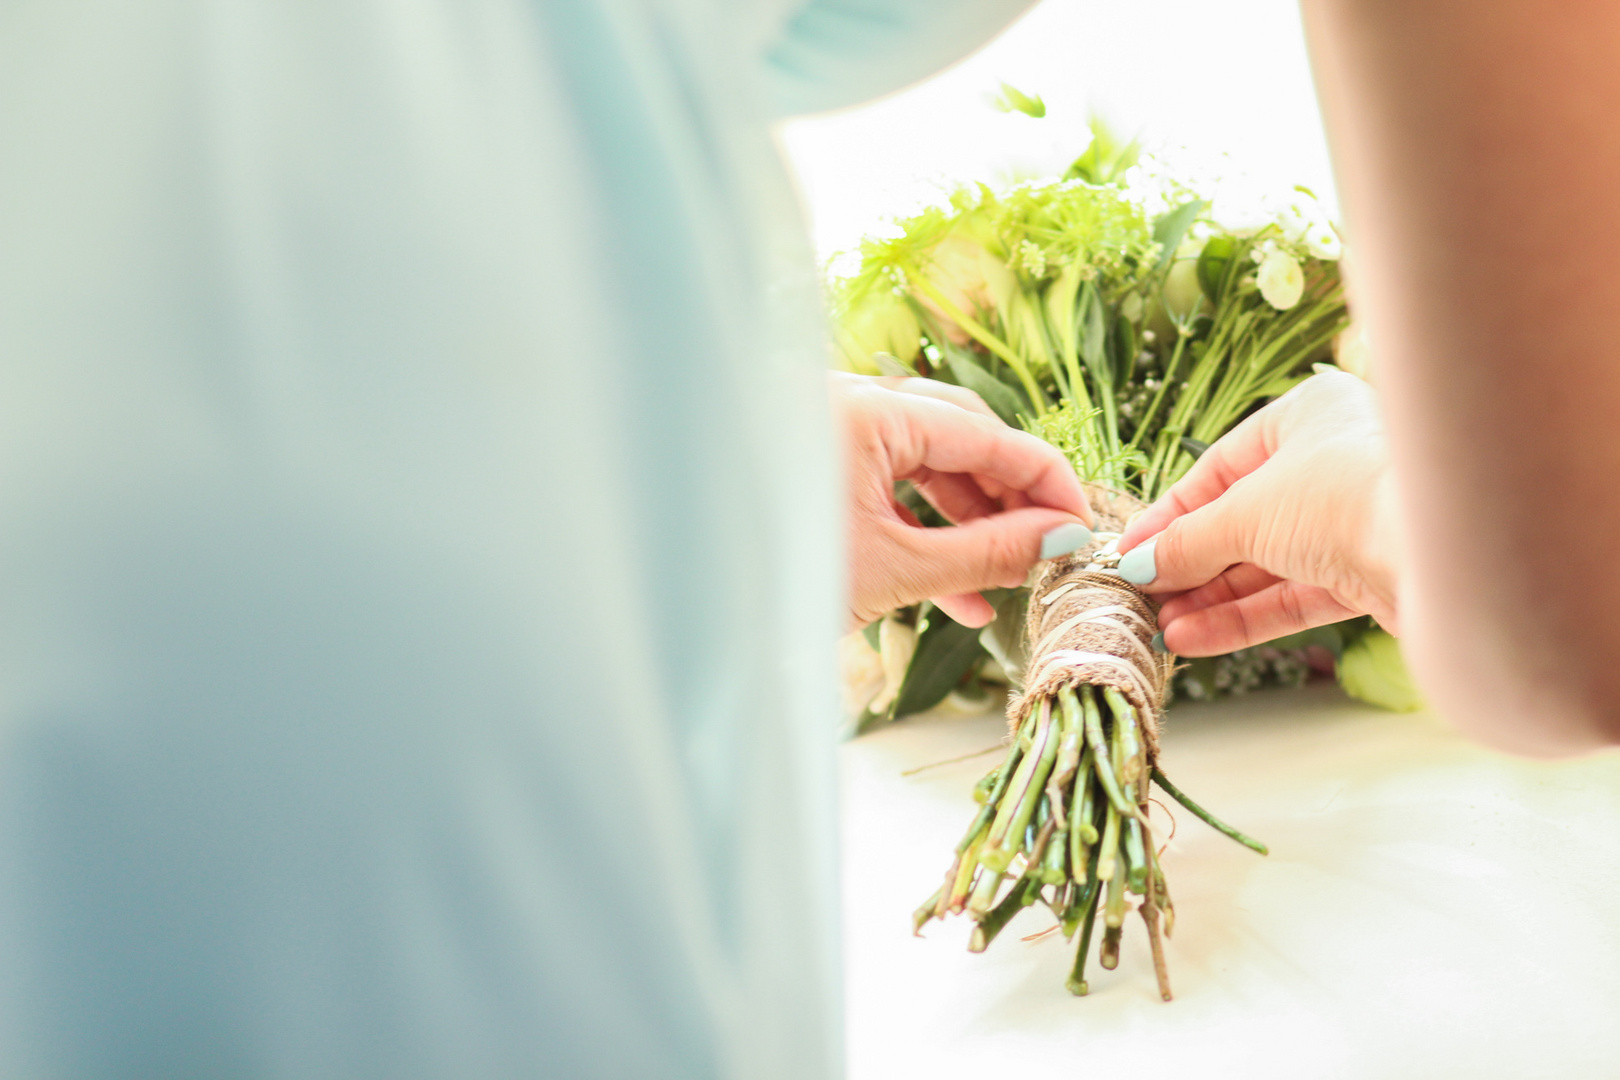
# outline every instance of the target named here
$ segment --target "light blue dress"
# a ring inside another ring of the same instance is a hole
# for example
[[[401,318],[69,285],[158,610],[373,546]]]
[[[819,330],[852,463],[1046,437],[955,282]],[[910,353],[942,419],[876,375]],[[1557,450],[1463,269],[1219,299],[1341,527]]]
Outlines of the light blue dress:
[[[1014,16],[1025,0],[140,0],[0,0],[0,1078],[40,1078],[828,1078],[839,1071],[831,651],[840,613],[835,472],[823,406],[813,268],[765,124],[771,112],[836,106],[892,89],[953,59]]]

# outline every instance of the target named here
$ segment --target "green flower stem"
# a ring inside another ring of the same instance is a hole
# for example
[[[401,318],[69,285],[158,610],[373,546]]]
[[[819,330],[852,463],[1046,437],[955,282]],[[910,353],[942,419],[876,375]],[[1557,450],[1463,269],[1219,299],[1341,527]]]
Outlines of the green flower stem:
[[[1010,832],[1010,828],[1028,792],[1032,778],[1052,733],[1049,703],[1043,703],[1031,740],[1031,745],[1019,764],[1012,782],[1002,795],[988,837],[985,851],[981,852],[981,861],[992,852],[998,851],[1005,844],[1017,845],[1021,839],[1020,832]],[[1012,853],[1008,851],[1006,857],[1009,863]],[[996,869],[1005,869],[1006,862]]]
[[[1105,913],[1105,924],[1110,929],[1117,929],[1123,926],[1126,904],[1127,873],[1116,871],[1108,881],[1108,894]],[[1123,841],[1124,828],[1122,822],[1121,835],[1118,839],[1118,857],[1126,863],[1125,870],[1129,869],[1129,854],[1125,849]]]
[[[1216,818],[1210,813],[1183,793],[1155,766],[1152,771],[1152,779],[1162,789],[1185,808],[1213,828],[1232,839],[1264,856],[1269,854],[1269,849],[1265,844],[1248,836]]]
[[[1089,850],[1098,840],[1096,828],[1091,824],[1094,802],[1092,795],[1094,790],[1091,780],[1090,748],[1086,747],[1083,751],[1071,802],[1071,812],[1068,832],[1069,852],[1069,865],[1076,871],[1081,867],[1087,865]]]
[[[946,902],[946,909],[959,914],[966,904],[978,867],[978,855],[984,841],[982,834],[960,855],[955,874]]]
[[[1102,731],[1100,712],[1089,686],[1084,688],[1083,702],[1085,713],[1085,727],[1087,740],[1093,751],[1093,760],[1097,777],[1114,808],[1122,815],[1132,816],[1136,810],[1125,798],[1109,764],[1110,750]]]
[[[1094,928],[1097,910],[1101,896],[1100,884],[1096,875],[1096,853],[1094,849],[1087,885],[1078,902],[1085,912],[1071,973],[1067,981],[1067,990],[1078,996],[1085,996],[1089,988],[1084,976]]]
[[[983,918],[991,908],[1001,884],[1006,877],[1005,873],[986,870],[979,877],[968,900],[966,908],[967,914],[976,920]]]
[[[1122,932],[1122,926],[1105,926],[1103,941],[1099,951],[1099,963],[1106,970],[1113,970],[1117,968],[1119,957],[1119,949]]]
[[[996,336],[959,308],[923,274],[913,264],[903,263],[900,267],[909,281],[938,306],[941,311],[971,337],[1009,365],[1023,384],[1037,415],[1045,413],[1045,395],[1022,358]]]
[[[1020,739],[1015,738],[999,770],[997,779],[979,811],[955,849],[958,854],[964,852],[968,846],[992,820],[998,806],[1023,752]]]
[[[1136,450],[1151,426],[1173,383],[1189,338],[1178,330],[1176,345],[1162,375],[1162,380],[1146,412],[1140,421],[1127,449]]]
[[[1055,762],[1060,739],[1052,729],[1048,711],[1047,735],[1043,743],[1041,753],[1028,784],[1007,831],[1006,838],[998,848],[992,836],[991,846],[981,855],[981,863],[994,870],[1005,870],[1015,852],[1011,842],[1024,835],[1026,829],[1030,827],[1037,807],[1044,803],[1044,784]],[[1031,857],[1035,858],[1032,845],[1026,845],[1026,849],[1031,851]]]
[[[1033,905],[1039,894],[1040,882],[1032,877],[1025,877],[1016,884],[999,903],[978,922],[971,934],[968,949],[974,953],[982,953],[1012,918],[1026,907]]]
[[[932,919],[938,917],[938,906],[945,896],[947,886],[942,886],[922,905],[913,912],[913,921],[914,935],[920,935],[921,927]]]
[[[1110,882],[1119,875],[1117,866],[1119,850],[1120,816],[1115,806],[1109,805],[1106,811],[1104,828],[1099,846],[1100,853],[1097,872],[1099,879]]]

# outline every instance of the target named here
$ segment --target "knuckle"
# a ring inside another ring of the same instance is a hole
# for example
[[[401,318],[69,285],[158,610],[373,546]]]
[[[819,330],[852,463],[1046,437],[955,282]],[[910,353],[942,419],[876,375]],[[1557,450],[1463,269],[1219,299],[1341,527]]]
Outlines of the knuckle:
[[[1030,556],[1030,545],[1021,537],[1009,531],[997,530],[987,536],[981,550],[981,565],[984,579],[988,582],[1025,568],[1034,561]]]

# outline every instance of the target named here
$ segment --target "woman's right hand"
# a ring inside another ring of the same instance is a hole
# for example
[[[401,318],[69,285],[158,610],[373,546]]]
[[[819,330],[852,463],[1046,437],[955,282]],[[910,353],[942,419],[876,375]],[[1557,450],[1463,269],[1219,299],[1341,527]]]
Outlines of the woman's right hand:
[[[1397,631],[1396,597],[1387,448],[1372,388],[1351,374],[1334,371],[1317,374],[1258,412],[1210,447],[1180,481],[1128,526],[1120,542],[1122,576],[1166,600],[1159,616],[1167,649],[1185,656],[1215,655],[1361,614],[1371,614],[1386,628]]]

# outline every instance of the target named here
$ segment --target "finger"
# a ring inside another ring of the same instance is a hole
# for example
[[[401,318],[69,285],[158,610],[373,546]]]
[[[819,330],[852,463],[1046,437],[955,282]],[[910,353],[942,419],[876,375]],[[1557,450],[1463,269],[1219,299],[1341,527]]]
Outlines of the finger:
[[[1187,614],[1243,598],[1270,586],[1283,579],[1251,563],[1244,563],[1229,569],[1204,586],[1180,594],[1164,603],[1159,612],[1159,625],[1164,626]]]
[[[980,475],[1026,495],[1034,504],[1066,511],[1090,525],[1091,512],[1075,474],[1062,453],[1035,436],[940,401],[914,397],[890,419],[884,438],[896,478],[909,478],[919,470]]]
[[[876,379],[877,383],[894,392],[918,395],[944,401],[963,409],[983,415],[999,423],[1003,423],[998,415],[987,405],[979,394],[967,388],[930,379],[918,377],[884,376]]]
[[[1242,598],[1196,611],[1169,622],[1163,629],[1165,647],[1174,653],[1193,657],[1217,655],[1260,644],[1299,631],[1343,620],[1358,614],[1334,598],[1327,590],[1290,581],[1281,581]]]
[[[1267,519],[1268,509],[1263,500],[1266,487],[1259,472],[1236,481],[1220,498],[1173,520],[1159,535],[1126,553],[1118,565],[1121,576],[1152,594],[1184,592],[1204,586],[1238,563],[1262,561],[1256,558],[1256,540],[1263,521]]]
[[[926,470],[912,478],[912,482],[927,501],[952,523],[959,523],[997,512],[1003,508],[990,498],[971,477],[949,473],[936,473],[931,470]]]
[[[1189,471],[1147,509],[1131,521],[1122,535],[1118,549],[1124,552],[1164,530],[1172,521],[1217,499],[1238,480],[1262,466],[1274,449],[1268,436],[1268,423],[1262,412],[1248,418],[1208,448],[1197,460]]]
[[[908,590],[919,596],[944,596],[977,591],[988,587],[1022,583],[1031,567],[1038,561],[1043,536],[1052,529],[1074,522],[1075,516],[1047,508],[1026,508],[987,516],[943,529],[909,529],[897,526],[891,541],[900,549],[896,564]]]
[[[976,592],[962,593],[931,597],[932,603],[956,622],[964,626],[975,628],[983,627],[994,621],[996,613],[994,608],[983,596]]]

